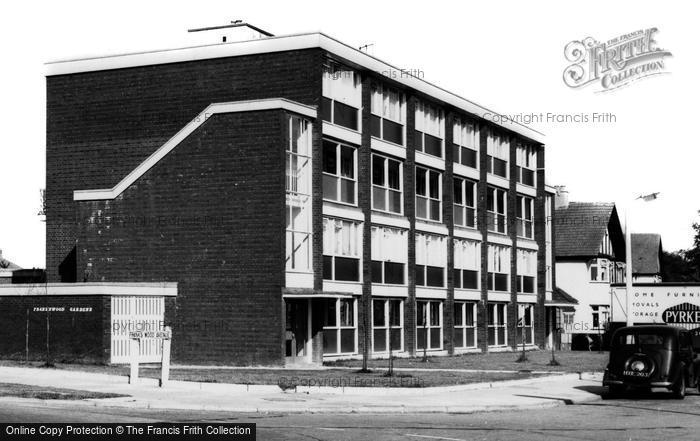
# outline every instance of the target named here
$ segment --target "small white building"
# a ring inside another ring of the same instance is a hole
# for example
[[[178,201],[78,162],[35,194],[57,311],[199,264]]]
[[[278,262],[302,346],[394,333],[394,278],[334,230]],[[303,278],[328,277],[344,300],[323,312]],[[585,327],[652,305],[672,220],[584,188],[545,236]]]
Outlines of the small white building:
[[[571,312],[563,312],[562,329],[562,340],[571,342],[571,350],[585,350],[598,347],[610,318],[611,283],[623,283],[625,271],[625,246],[624,235],[614,203],[568,202],[564,191],[559,189],[555,207],[555,231],[556,285],[578,301]]]

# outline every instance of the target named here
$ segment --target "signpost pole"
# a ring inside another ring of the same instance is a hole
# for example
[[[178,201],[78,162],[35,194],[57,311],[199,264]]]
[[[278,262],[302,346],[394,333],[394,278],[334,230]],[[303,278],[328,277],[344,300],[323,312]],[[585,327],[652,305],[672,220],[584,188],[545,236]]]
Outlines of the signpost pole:
[[[170,336],[172,335],[171,327],[165,327],[165,334],[166,334],[162,340],[162,348],[161,371],[161,377],[159,386],[163,387],[169,382],[170,360],[171,340]]]
[[[140,339],[136,338],[130,338],[130,369],[129,384],[134,384],[138,382],[139,368],[139,355]]]
[[[632,277],[633,279],[632,261],[631,231],[629,222],[628,209],[625,212],[625,247],[626,269],[626,326],[633,326],[632,301]]]

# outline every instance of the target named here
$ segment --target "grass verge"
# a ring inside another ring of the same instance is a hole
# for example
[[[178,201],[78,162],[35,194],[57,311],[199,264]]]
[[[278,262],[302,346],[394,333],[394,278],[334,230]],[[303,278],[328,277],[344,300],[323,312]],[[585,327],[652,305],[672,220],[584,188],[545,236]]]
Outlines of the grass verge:
[[[0,383],[0,397],[32,398],[46,400],[72,400],[95,399],[110,398],[127,397],[128,395],[95,392],[78,390],[48,387],[11,383]]]

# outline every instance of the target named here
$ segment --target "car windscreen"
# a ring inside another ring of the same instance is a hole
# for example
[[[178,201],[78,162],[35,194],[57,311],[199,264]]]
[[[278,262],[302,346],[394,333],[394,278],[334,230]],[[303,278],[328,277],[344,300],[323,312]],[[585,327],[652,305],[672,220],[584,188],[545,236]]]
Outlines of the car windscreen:
[[[632,333],[630,334],[619,334],[616,339],[617,346],[648,347],[655,347],[660,348],[666,346],[669,341],[669,336],[667,335],[651,333]]]

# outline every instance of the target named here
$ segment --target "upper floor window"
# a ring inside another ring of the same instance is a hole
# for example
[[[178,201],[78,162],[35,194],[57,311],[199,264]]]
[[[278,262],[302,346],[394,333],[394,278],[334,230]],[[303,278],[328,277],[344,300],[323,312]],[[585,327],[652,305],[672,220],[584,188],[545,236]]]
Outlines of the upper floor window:
[[[354,222],[339,219],[323,218],[323,278],[327,280],[346,281],[360,281],[360,266],[362,242],[362,237],[361,224]]]
[[[517,260],[516,264],[517,270],[517,291],[520,293],[536,293],[537,253],[536,251],[517,249]]]
[[[372,283],[395,284],[405,284],[408,249],[407,231],[402,229],[377,226],[372,226],[371,231]]]
[[[402,184],[403,180],[402,171],[402,163],[401,161],[374,154],[372,156],[372,183],[373,187],[372,196],[372,208],[376,210],[385,211],[400,214],[402,213]]]
[[[357,149],[353,147],[328,140],[323,140],[323,198],[330,201],[339,202],[356,205],[357,179]]]
[[[445,287],[445,271],[447,264],[447,250],[445,237],[431,234],[416,233],[416,267],[415,271],[416,275],[416,286],[441,287]]]
[[[324,66],[323,83],[323,92],[322,117],[323,120],[354,130],[360,130],[360,121],[359,110],[361,107],[361,85],[360,74],[329,59]]]
[[[596,282],[610,282],[610,272],[611,262],[606,259],[594,259],[589,262],[589,266],[590,280]]]
[[[488,264],[488,290],[509,292],[510,266],[510,248],[508,247],[496,245],[488,245],[487,266]]]
[[[289,121],[290,126],[289,134],[290,136],[286,151],[286,162],[285,166],[286,182],[286,269],[290,270],[311,271],[311,244],[312,240],[311,215],[311,176],[312,172],[310,151],[311,139],[311,124],[306,120],[296,117],[291,117]]]
[[[444,118],[443,111],[436,106],[419,101],[416,105],[415,114],[415,131],[416,151],[420,151],[441,158],[443,157],[444,127]]]
[[[487,229],[490,231],[504,234],[507,232],[506,223],[506,219],[507,191],[493,187],[488,187],[487,192]]]
[[[529,186],[535,186],[536,156],[537,152],[536,147],[524,144],[518,144],[516,150],[517,180],[520,183]]]
[[[416,217],[422,219],[437,221],[441,221],[442,201],[442,176],[440,172],[419,167],[416,167]]]
[[[476,182],[458,178],[454,178],[454,222],[455,226],[461,226],[475,228],[477,216],[476,207],[476,197],[477,191]]]
[[[481,264],[480,243],[475,241],[458,239],[454,239],[454,287],[464,289],[479,289],[479,277]]]
[[[478,156],[480,141],[479,132],[475,124],[459,121],[455,121],[453,131],[453,161],[462,165],[478,169]]]
[[[371,123],[371,132],[372,136],[400,145],[405,145],[405,134],[406,106],[405,97],[401,92],[396,89],[381,85],[375,84],[372,86],[371,109],[372,116]]]
[[[490,132],[487,141],[487,172],[504,178],[508,178],[508,167],[510,142],[507,136],[505,135]]]
[[[530,239],[534,239],[534,211],[533,213],[534,202],[532,198],[523,196],[517,196],[516,214],[517,220],[516,224],[517,236]]]

